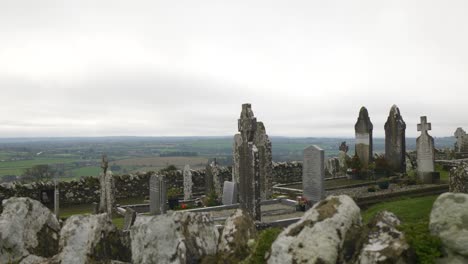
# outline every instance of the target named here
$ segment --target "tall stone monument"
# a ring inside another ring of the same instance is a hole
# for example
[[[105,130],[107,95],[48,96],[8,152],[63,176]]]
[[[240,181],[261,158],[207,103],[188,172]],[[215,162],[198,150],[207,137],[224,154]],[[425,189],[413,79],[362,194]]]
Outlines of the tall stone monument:
[[[211,165],[212,164],[208,163],[205,168],[205,194],[208,195],[215,191],[213,179],[213,175],[211,169]]]
[[[315,145],[305,148],[303,154],[303,170],[302,177],[303,191],[303,195],[311,204],[311,205],[323,199],[325,195],[324,180],[325,176],[324,171],[324,150]]]
[[[166,211],[167,192],[165,179],[164,175],[151,175],[150,180],[150,214],[156,215],[160,214],[164,214]]]
[[[272,176],[273,172],[272,153],[272,144],[266,132],[263,122],[257,122],[257,129],[254,136],[254,143],[258,150],[259,154],[259,163],[260,185],[260,195],[262,200],[267,200],[271,197],[272,189]]]
[[[240,118],[238,121],[238,131],[241,133],[242,143],[237,149],[239,164],[239,199],[240,207],[250,214],[253,219],[260,221],[261,219],[261,212],[260,203],[261,199],[260,192],[260,179],[259,152],[254,142],[255,133],[257,129],[257,121],[252,111],[250,104],[243,104]]]
[[[400,113],[399,109],[395,104],[391,108],[387,121],[384,126],[385,130],[385,157],[391,169],[395,172],[399,172],[404,173],[406,169],[406,165],[405,152],[406,152],[405,135],[406,125]]]
[[[212,162],[207,164],[205,171],[205,183],[206,193],[207,195],[214,191],[218,198],[222,196],[222,180],[219,168],[216,160],[215,158]]]
[[[456,139],[455,148],[455,152],[462,153],[468,153],[468,137],[466,133],[463,129],[464,128],[458,127],[454,134],[454,135]]]
[[[113,176],[111,171],[108,171],[108,163],[107,156],[103,154],[102,158],[101,167],[103,171],[100,175],[100,188],[101,192],[100,194],[99,213],[107,213],[109,217],[112,217],[112,213],[114,206],[115,200],[114,191],[115,193],[115,188]]]
[[[189,200],[193,198],[192,195],[192,186],[193,188],[192,174],[190,168],[189,164],[185,165],[183,172],[183,177],[184,195],[184,200]]]
[[[363,168],[367,168],[369,163],[372,159],[373,155],[373,135],[372,137],[373,129],[373,124],[371,123],[367,109],[363,106],[360,110],[358,119],[355,125],[355,153],[359,158]]]
[[[253,143],[257,148],[259,152],[260,184],[261,199],[266,200],[270,198],[272,193],[273,162],[272,161],[272,144],[267,134],[263,122],[257,122],[256,125],[257,128],[254,133]],[[240,159],[239,157],[240,153],[238,151],[243,142],[241,134],[235,134],[233,142],[233,156],[232,177],[232,181],[239,184],[239,163]]]
[[[421,131],[421,135],[417,138],[416,142],[417,154],[417,169],[418,175],[421,180],[426,183],[432,183],[432,175],[435,170],[434,163],[435,157],[434,140],[428,133],[429,130],[431,130],[431,123],[427,123],[427,116],[420,116],[421,123],[417,125],[417,131]]]

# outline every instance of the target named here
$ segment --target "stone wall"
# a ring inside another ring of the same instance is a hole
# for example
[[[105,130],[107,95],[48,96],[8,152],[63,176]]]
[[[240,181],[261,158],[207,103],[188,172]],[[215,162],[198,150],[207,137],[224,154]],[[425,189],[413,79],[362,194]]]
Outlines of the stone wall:
[[[99,181],[97,177],[83,177],[79,180],[59,183],[61,205],[70,204],[86,204],[99,201]],[[126,175],[114,175],[117,200],[122,198],[141,197],[149,196],[149,183],[151,172]],[[29,197],[40,201],[41,191],[49,189],[50,199],[53,199],[53,194],[54,186],[53,182],[38,182],[30,184],[14,183],[0,184],[0,202],[6,199],[14,196],[19,197]],[[302,164],[297,162],[281,163],[275,163],[273,167],[273,183],[284,183],[297,182],[302,180]],[[205,169],[201,170],[192,170],[193,188],[193,194],[198,195],[204,193],[205,185]],[[166,174],[167,188],[176,187],[183,191],[183,173],[181,170],[160,172]],[[224,181],[231,181],[231,167],[220,167],[220,173]]]

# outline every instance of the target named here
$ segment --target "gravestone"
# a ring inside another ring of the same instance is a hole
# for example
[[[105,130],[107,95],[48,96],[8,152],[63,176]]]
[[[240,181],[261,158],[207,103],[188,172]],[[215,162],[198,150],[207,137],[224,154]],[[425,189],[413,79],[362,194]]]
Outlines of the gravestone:
[[[223,187],[223,192],[222,201],[223,205],[231,205],[237,203],[237,188],[235,182],[229,181],[225,181]]]
[[[167,194],[166,184],[164,175],[151,175],[150,180],[150,214],[156,215],[163,214],[166,212],[166,208]]]
[[[434,165],[435,155],[434,144],[434,140],[428,133],[429,130],[431,130],[431,123],[427,123],[427,117],[422,115],[421,119],[421,123],[417,125],[417,131],[421,131],[421,135],[417,138],[416,142],[417,154],[417,170],[419,178],[422,182],[427,183],[432,183],[432,177],[435,170]]]
[[[251,104],[243,104],[240,118],[238,121],[238,131],[241,132],[242,143],[237,150],[239,154],[239,198],[240,208],[244,210],[255,220],[260,221],[261,219],[260,200],[261,202],[260,189],[259,156],[258,150],[253,141],[257,127],[257,121],[251,109]]]
[[[211,169],[211,164],[207,164],[205,168],[205,195],[209,195],[213,192],[215,191],[213,179],[213,175]]]
[[[111,171],[108,171],[108,163],[107,156],[103,154],[102,158],[101,167],[103,171],[100,175],[100,194],[99,213],[107,213],[108,217],[112,217],[112,212],[114,207],[115,199],[115,186],[113,176]]]
[[[183,176],[184,192],[184,200],[188,200],[192,199],[192,188],[193,186],[192,175],[189,164],[185,165],[183,172]]]
[[[454,135],[456,139],[455,148],[455,152],[462,153],[467,153],[468,151],[468,137],[466,133],[463,129],[464,128],[458,127],[454,134]]]
[[[59,188],[57,179],[55,179],[54,183],[55,187],[54,198],[54,213],[58,219],[59,217]]]
[[[406,150],[405,137],[406,124],[402,118],[399,108],[394,104],[391,109],[387,120],[384,127],[385,129],[385,158],[387,161],[390,168],[395,172],[405,173],[406,168],[406,164],[405,154]]]
[[[233,140],[233,157],[232,176],[232,181],[236,183],[238,186],[239,182],[239,161],[240,159],[239,154],[240,156],[239,149],[242,144],[242,138],[241,134],[235,134]]]
[[[331,178],[335,178],[341,174],[340,171],[340,163],[338,158],[337,157],[333,157],[328,159],[325,165],[325,174]]]
[[[257,122],[257,128],[255,132],[254,139],[254,143],[258,150],[259,154],[259,160],[260,188],[260,195],[262,200],[267,200],[271,197],[272,189],[272,176],[273,172],[272,153],[272,145],[270,140],[266,132],[265,125],[261,122]]]
[[[325,195],[324,180],[324,150],[315,145],[305,148],[303,154],[303,169],[302,176],[303,192],[303,196],[310,202],[309,206],[323,199]]]
[[[358,119],[355,125],[355,153],[359,158],[363,168],[367,169],[369,162],[371,162],[373,155],[373,135],[372,137],[373,129],[373,124],[371,123],[369,115],[367,109],[363,106],[360,110]]]
[[[215,193],[216,193],[217,197],[222,197],[222,180],[220,172],[216,159],[210,163],[210,168],[213,181],[213,185]]]
[[[137,215],[136,211],[128,207],[125,209],[124,220],[123,231],[128,230],[132,227]]]

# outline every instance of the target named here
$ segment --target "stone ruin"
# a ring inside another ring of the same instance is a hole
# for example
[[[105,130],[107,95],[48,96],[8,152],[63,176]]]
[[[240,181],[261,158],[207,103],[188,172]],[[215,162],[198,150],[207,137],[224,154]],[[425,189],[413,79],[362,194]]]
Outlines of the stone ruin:
[[[107,213],[108,217],[112,217],[112,212],[114,207],[115,201],[115,185],[112,173],[111,171],[108,171],[108,163],[107,156],[103,154],[102,158],[101,167],[103,171],[100,175],[99,179],[100,183],[100,194],[99,213]]]
[[[395,104],[391,108],[389,115],[384,127],[385,129],[385,157],[391,169],[396,172],[404,173],[406,170],[406,158],[405,160],[406,147],[405,136],[406,124],[401,116],[399,108]]]
[[[456,141],[454,148],[455,148],[455,152],[460,153],[468,153],[468,136],[464,130],[462,129],[464,128],[458,127],[454,134]]]
[[[235,146],[234,152],[235,160],[238,161],[238,170],[237,168],[238,175],[234,175],[234,182],[238,182],[239,199],[240,207],[245,210],[254,220],[261,221],[261,212],[260,203],[261,199],[260,186],[260,159],[258,149],[254,141],[257,128],[257,121],[252,111],[250,104],[243,104],[240,118],[238,121],[238,129],[242,141],[240,145]]]
[[[373,155],[373,124],[371,123],[367,109],[363,106],[360,110],[358,119],[355,125],[355,153],[359,158],[363,168],[367,168],[369,163],[372,161]]]

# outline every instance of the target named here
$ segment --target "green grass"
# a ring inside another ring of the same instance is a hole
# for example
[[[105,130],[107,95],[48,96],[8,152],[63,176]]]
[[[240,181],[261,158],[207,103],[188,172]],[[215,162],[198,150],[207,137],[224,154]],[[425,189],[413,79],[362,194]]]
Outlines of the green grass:
[[[253,251],[249,257],[245,260],[241,262],[244,264],[250,264],[265,263],[265,262],[264,258],[266,253],[270,250],[272,244],[280,233],[281,233],[282,229],[278,228],[269,228],[260,232],[259,236],[256,243]]]
[[[445,170],[443,170],[443,166],[439,164],[436,164],[435,166],[435,170],[440,173],[440,178],[441,182],[448,182],[449,178],[449,171]]]
[[[29,160],[10,161],[6,161],[0,162],[0,176],[7,175],[21,175],[25,169],[30,168],[35,165],[47,164],[49,165],[53,164],[57,164],[70,163],[76,161],[76,159],[66,158],[44,158],[36,158]]]
[[[411,198],[381,203],[373,206],[364,211],[362,215],[364,223],[368,223],[371,218],[375,216],[379,212],[385,210],[392,212],[402,220],[402,224],[399,228],[404,232],[407,240],[410,245],[414,250],[417,258],[417,263],[435,263],[435,259],[441,256],[441,243],[439,239],[431,235],[428,228],[430,212],[431,212],[433,204],[437,197],[438,196],[426,196],[428,197]]]
[[[87,167],[83,167],[71,170],[73,177],[92,176],[98,176],[99,174],[102,170],[100,167],[96,166],[91,166]]]

